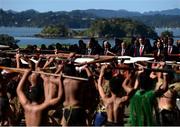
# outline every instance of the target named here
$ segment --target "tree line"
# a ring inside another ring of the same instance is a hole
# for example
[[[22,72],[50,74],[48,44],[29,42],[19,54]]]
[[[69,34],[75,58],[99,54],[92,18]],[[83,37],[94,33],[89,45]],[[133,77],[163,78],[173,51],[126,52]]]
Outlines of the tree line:
[[[101,19],[93,21],[88,29],[81,31],[70,30],[69,28],[64,25],[51,25],[44,27],[44,28],[38,36],[45,37],[72,37],[81,36],[103,38],[125,37],[140,36],[142,35],[149,38],[156,38],[157,36],[157,34],[152,27],[150,27],[140,22],[131,20],[132,19],[117,18],[115,19]]]
[[[61,23],[65,25],[70,28],[89,28],[91,24],[94,20],[104,18],[109,19],[106,17],[101,17],[87,11],[75,10],[76,11],[66,12],[52,12],[52,11],[41,13],[37,12],[33,10],[30,10],[17,13],[9,11],[5,11],[1,9],[0,10],[0,26],[13,26],[22,27],[26,26],[31,27],[44,27],[48,25],[57,24]],[[125,18],[129,18],[133,20],[142,22],[147,25],[152,27],[180,27],[180,16],[178,15],[161,15],[158,14],[154,15],[147,15],[131,16],[123,17]]]

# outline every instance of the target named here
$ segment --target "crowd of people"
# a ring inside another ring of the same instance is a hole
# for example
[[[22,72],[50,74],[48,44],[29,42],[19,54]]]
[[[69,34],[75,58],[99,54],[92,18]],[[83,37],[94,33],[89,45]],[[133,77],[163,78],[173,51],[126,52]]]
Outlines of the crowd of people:
[[[115,39],[115,44],[113,48],[107,40],[103,41],[103,46],[100,46],[95,38],[91,38],[87,45],[81,40],[79,40],[79,45],[72,45],[68,49],[64,49],[61,45],[57,44],[54,54],[41,54],[47,47],[42,45],[40,49],[35,46],[30,47],[29,54],[24,55],[20,50],[17,50],[14,61],[10,58],[3,58],[0,62],[0,125],[11,126],[59,126],[122,126],[126,125],[133,126],[166,126],[176,126],[180,125],[180,111],[176,101],[180,98],[180,67],[179,63],[180,43],[179,41],[175,47],[173,38],[166,37],[157,39],[152,47],[149,40],[143,37],[133,37],[129,46],[122,39]],[[150,62],[144,61],[126,64],[121,60],[120,62],[116,59],[101,62],[95,59],[101,59],[110,56],[121,56],[142,57],[149,55],[153,56],[155,60]],[[94,62],[90,63],[86,62],[79,64],[74,60],[81,55],[94,56]],[[65,60],[63,53],[58,53],[58,50],[74,52],[67,54]],[[164,61],[172,61],[175,63],[169,64]],[[124,119],[128,116],[128,120]],[[53,50],[53,47],[48,48]],[[98,55],[104,56],[102,58]]]

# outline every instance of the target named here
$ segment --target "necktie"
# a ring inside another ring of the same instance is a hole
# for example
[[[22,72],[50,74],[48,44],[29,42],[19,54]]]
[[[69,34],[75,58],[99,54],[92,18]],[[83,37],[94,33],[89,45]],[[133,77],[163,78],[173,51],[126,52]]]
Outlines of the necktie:
[[[88,55],[91,55],[91,49],[88,49]]]
[[[140,56],[142,56],[143,50],[143,46],[140,46]]]
[[[172,46],[169,46],[168,49],[168,54],[171,54],[172,48]]]
[[[134,56],[136,56],[136,50],[137,50],[135,46],[134,48]]]
[[[158,49],[157,57],[158,56],[160,55],[160,49]]]
[[[125,49],[122,49],[121,54],[121,56],[123,56],[125,51]]]

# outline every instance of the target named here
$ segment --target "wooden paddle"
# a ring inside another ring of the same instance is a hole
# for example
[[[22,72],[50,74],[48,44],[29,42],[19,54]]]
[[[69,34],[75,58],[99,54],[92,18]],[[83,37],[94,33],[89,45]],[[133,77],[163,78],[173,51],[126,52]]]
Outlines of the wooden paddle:
[[[0,69],[10,70],[12,72],[17,72],[22,73],[26,70],[25,69],[19,68],[12,68],[8,67],[0,66]],[[64,74],[63,73],[62,77],[67,78],[78,80],[87,81],[89,80],[86,78],[76,77],[72,76],[68,76]],[[56,74],[43,72],[39,71],[32,71],[32,73],[42,74],[52,76],[56,76],[56,77],[60,76],[60,74]]]
[[[100,59],[88,62],[84,62],[84,63],[77,64],[77,66],[81,66],[87,64],[93,64],[98,63],[111,62],[117,58],[113,56],[109,57],[106,58],[104,57],[105,58],[100,58]]]
[[[148,68],[143,68],[146,70],[154,72],[160,72],[171,73],[169,72],[174,73],[180,74],[180,70],[174,71],[176,70],[168,69],[162,69]],[[124,70],[132,70],[139,71],[139,69],[131,67],[124,67],[118,66],[120,67],[116,67],[117,69]]]

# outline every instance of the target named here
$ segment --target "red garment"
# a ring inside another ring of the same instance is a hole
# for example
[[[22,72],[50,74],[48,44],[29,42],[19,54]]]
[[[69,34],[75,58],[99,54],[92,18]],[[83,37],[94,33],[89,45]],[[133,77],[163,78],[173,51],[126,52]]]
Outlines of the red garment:
[[[142,56],[143,51],[143,47],[141,45],[140,47],[140,51],[139,49],[140,53],[140,56]]]

